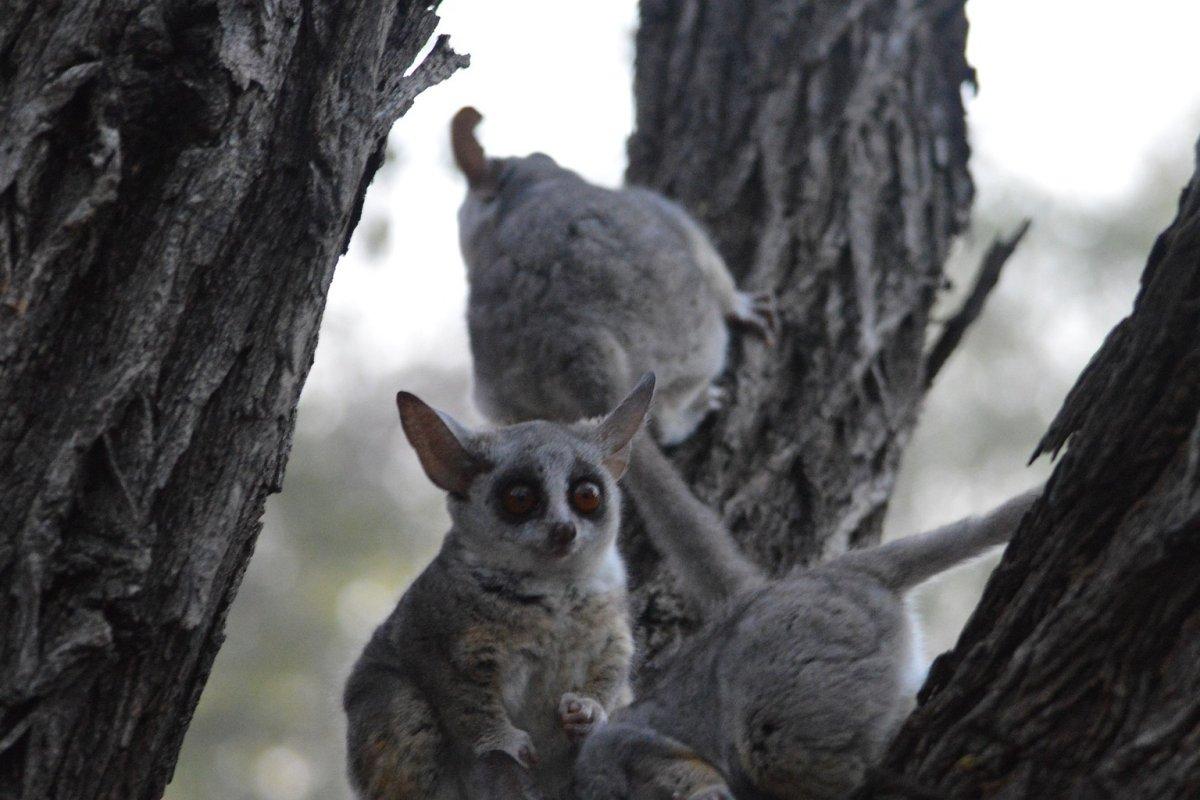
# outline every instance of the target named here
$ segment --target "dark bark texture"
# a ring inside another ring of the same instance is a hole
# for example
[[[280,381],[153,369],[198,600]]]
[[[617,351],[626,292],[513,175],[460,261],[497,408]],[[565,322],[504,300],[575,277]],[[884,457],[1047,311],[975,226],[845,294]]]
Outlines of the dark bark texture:
[[[1132,314],[1116,326],[1084,372],[1038,448],[1038,453],[1066,451],[1042,498],[1022,524],[954,651],[939,658],[921,695],[921,705],[903,729],[862,798],[1077,798],[1081,800],[1170,800],[1200,797],[1200,170],[1182,195],[1178,216],[1153,246]]]
[[[658,189],[679,200],[705,223],[743,288],[775,292],[784,329],[776,348],[745,340],[733,352],[729,406],[673,455],[701,498],[719,509],[745,548],[775,573],[877,539],[898,466],[925,391],[927,328],[949,246],[967,219],[972,193],[961,91],[974,77],[964,58],[966,22],[961,2],[813,2],[809,0],[643,0],[636,55],[636,129],[630,140],[628,180]],[[692,623],[649,545],[636,527],[626,542],[636,587],[634,609],[649,662]]]
[[[333,268],[358,217],[365,188],[382,160],[385,134],[418,93],[466,63],[442,41],[410,75],[404,76],[437,23],[432,4],[362,0],[48,2],[16,0],[0,14],[0,582],[0,798],[157,798],[169,778],[185,728],[221,641],[224,617],[254,545],[266,494],[277,491]]]

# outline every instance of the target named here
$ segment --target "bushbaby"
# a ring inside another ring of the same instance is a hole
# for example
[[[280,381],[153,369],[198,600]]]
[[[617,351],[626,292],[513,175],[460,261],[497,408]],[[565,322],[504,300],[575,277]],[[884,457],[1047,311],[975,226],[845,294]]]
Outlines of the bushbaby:
[[[642,423],[653,393],[653,375],[649,375],[604,419],[568,424],[534,421],[474,433],[405,392],[397,397],[403,428],[430,480],[446,492],[452,526],[438,555],[410,587],[364,649],[345,687],[344,706],[348,719],[348,763],[352,783],[363,800],[445,800],[483,796],[561,798],[567,794],[577,741],[629,697],[628,673],[633,644],[627,620],[625,574],[615,543],[620,517],[619,477],[626,471],[632,439]]]

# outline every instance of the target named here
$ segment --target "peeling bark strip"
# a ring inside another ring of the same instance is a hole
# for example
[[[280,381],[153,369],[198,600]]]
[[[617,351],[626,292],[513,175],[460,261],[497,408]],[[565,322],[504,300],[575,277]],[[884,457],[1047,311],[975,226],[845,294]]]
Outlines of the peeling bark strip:
[[[1047,493],[1023,523],[955,649],[936,662],[918,708],[894,743],[883,769],[861,798],[909,798],[913,786],[929,797],[1056,798],[1143,800],[1192,800],[1200,795],[1200,166],[1180,200],[1177,218],[1153,245],[1132,314],[1116,326],[1084,372],[1038,448],[1038,453],[1069,449],[1052,476]]]
[[[381,160],[384,136],[418,93],[468,63],[441,40],[421,66],[403,77],[437,23],[433,5],[368,0],[123,2],[17,0],[0,19],[0,588],[0,798],[157,798],[171,774],[180,741],[221,640],[225,613],[253,547],[266,494],[277,491],[290,442],[296,402],[310,364],[333,266],[358,218],[365,189]]]
[[[738,346],[728,409],[675,456],[701,497],[720,510],[745,547],[762,563],[778,571],[876,540],[901,456],[923,396],[926,330],[948,247],[966,219],[973,195],[960,89],[974,77],[963,56],[966,23],[961,2],[812,2],[808,0],[643,0],[636,63],[636,130],[629,142],[629,180],[675,196],[706,224],[744,289],[776,291],[785,324],[780,344],[770,351],[753,341]],[[633,603],[651,657],[689,625],[650,546],[638,532],[626,543],[638,590]]]

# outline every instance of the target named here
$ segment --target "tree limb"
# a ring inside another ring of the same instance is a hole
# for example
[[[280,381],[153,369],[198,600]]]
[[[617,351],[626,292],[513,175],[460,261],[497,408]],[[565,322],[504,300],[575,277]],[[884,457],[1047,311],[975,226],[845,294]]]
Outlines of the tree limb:
[[[0,797],[27,800],[160,797],[222,637],[225,615],[255,544],[266,496],[279,487],[333,269],[355,223],[388,130],[418,91],[466,64],[442,40],[416,72],[406,72],[436,25],[435,4],[364,0],[135,2],[16,0],[0,15],[0,510]]]
[[[1131,314],[1117,325],[1082,374],[1037,451],[1066,452],[987,585],[984,596],[953,651],[938,658],[921,693],[920,704],[893,743],[881,769],[952,797],[1178,799],[1195,798],[1200,784],[1200,602],[1200,372],[1200,166],[1180,199],[1177,217],[1154,243]],[[875,778],[857,796],[879,800],[904,796]]]
[[[925,385],[930,387],[947,360],[960,343],[968,328],[980,315],[988,297],[997,284],[1002,270],[1030,227],[1032,221],[1026,218],[1008,238],[997,237],[988,248],[976,273],[975,282],[957,312],[947,320],[938,339],[930,349],[925,362]]]
[[[815,3],[766,0],[644,0],[635,64],[636,128],[629,141],[628,182],[650,186],[678,199],[705,224],[744,290],[773,290],[783,324],[775,348],[744,338],[732,348],[728,383],[730,404],[671,456],[701,498],[721,513],[746,552],[775,573],[877,539],[903,449],[924,395],[923,360],[930,311],[952,241],[967,221],[972,195],[961,88],[974,76],[964,57],[966,22],[962,1],[917,4],[874,2]],[[634,581],[633,611],[650,661],[695,622],[673,591],[672,580],[635,524],[623,526],[623,543]]]

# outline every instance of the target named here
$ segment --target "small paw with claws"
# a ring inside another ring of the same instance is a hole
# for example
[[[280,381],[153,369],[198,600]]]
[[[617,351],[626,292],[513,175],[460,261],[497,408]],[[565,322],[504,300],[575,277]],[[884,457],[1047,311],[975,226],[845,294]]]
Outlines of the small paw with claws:
[[[734,310],[729,315],[730,321],[762,339],[769,346],[774,346],[779,330],[780,322],[777,305],[773,294],[769,292],[737,292]]]
[[[710,412],[715,412],[721,410],[726,404],[729,394],[726,388],[715,384],[712,384],[707,387],[706,394],[706,399],[707,407]]]
[[[575,693],[568,692],[563,694],[559,706],[559,718],[565,734],[572,743],[578,743],[607,722],[607,713],[601,704],[593,698]]]
[[[512,728],[500,737],[479,743],[475,748],[476,754],[481,756],[488,753],[501,752],[507,754],[521,766],[527,769],[532,769],[540,760],[531,738],[527,732],[516,728]]]

